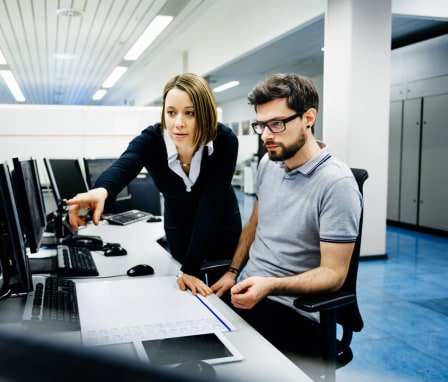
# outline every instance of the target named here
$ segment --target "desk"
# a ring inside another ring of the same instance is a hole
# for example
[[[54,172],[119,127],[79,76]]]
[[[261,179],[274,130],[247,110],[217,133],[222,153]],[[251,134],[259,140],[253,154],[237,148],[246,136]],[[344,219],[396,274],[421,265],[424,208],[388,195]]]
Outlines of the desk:
[[[230,308],[216,296],[209,296],[215,306],[236,326],[238,330],[224,333],[229,340],[239,351],[244,357],[243,361],[225,364],[215,365],[216,373],[221,377],[227,380],[244,381],[310,381],[312,380],[259,334]],[[106,257],[100,252],[93,253],[101,278],[120,274],[119,279],[127,278],[126,271],[130,267],[140,263],[150,264],[155,270],[155,276],[150,277],[174,275],[179,274],[179,264],[155,241],[164,234],[162,223],[148,223],[144,221],[124,226],[113,226],[103,222],[97,227],[91,225],[81,230],[79,234],[98,235],[102,237],[104,242],[119,242],[128,252],[128,256],[116,257]],[[0,318],[5,317],[5,309],[13,314],[13,308],[6,308],[4,304]],[[73,334],[73,340],[80,340],[80,332]],[[95,278],[91,278],[87,280],[91,282]],[[77,280],[78,283],[84,280]]]

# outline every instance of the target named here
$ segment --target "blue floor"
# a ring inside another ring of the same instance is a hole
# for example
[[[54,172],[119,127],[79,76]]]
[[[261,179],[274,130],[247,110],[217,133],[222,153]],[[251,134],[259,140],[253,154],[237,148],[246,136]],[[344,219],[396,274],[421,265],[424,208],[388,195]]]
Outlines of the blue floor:
[[[352,345],[354,360],[336,372],[337,381],[389,382],[434,381],[448,381],[448,336],[444,330],[448,330],[448,238],[441,237],[396,227],[388,226],[386,242],[388,259],[382,260],[366,260],[360,262],[358,281],[358,301],[365,325],[363,331],[354,334]],[[254,197],[237,192],[240,204],[243,222],[247,221],[252,209]]]
[[[353,340],[354,359],[351,363],[337,371],[337,381],[448,381],[448,337],[445,331],[448,325],[448,239],[407,229],[388,226],[386,241],[388,259],[382,260],[361,261],[358,278],[358,296],[360,309],[365,323],[364,329],[359,333],[355,333]]]

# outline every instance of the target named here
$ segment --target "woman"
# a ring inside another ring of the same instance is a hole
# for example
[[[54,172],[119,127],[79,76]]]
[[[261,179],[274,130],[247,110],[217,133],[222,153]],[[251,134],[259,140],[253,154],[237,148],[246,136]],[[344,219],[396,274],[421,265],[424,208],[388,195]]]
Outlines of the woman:
[[[99,177],[93,190],[78,195],[66,202],[70,207],[70,223],[75,230],[86,222],[78,214],[81,208],[89,208],[93,211],[93,223],[98,225],[105,204],[115,201],[117,194],[145,167],[164,197],[164,228],[171,253],[182,265],[181,269],[183,273],[177,280],[181,290],[190,289],[193,294],[199,293],[205,296],[212,293],[211,289],[198,277],[203,260],[231,258],[237,245],[241,229],[241,219],[236,196],[230,183],[235,169],[238,150],[238,141],[231,129],[217,122],[217,105],[211,89],[205,79],[190,73],[174,76],[165,86],[163,94],[162,122],[148,127],[138,136],[131,141],[127,149],[114,164]]]

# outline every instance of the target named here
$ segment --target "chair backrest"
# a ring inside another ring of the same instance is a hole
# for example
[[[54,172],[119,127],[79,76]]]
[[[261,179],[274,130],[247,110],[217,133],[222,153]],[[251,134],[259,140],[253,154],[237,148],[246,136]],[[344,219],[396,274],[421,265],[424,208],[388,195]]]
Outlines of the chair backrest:
[[[363,328],[363,321],[361,316],[356,297],[355,302],[338,308],[337,313],[337,322],[343,326],[353,331],[358,332]],[[344,284],[342,290],[356,294],[356,287],[359,261],[362,236],[363,218],[363,210],[360,218],[358,235],[352,255],[348,274]],[[363,195],[363,186],[368,177],[368,171],[363,169],[351,168],[353,174],[357,182],[361,195]]]
[[[130,208],[144,211],[152,213],[154,215],[161,215],[162,213],[160,191],[156,186],[152,177],[148,173],[143,173],[138,176],[128,184],[128,189],[131,195],[131,199],[129,205]]]

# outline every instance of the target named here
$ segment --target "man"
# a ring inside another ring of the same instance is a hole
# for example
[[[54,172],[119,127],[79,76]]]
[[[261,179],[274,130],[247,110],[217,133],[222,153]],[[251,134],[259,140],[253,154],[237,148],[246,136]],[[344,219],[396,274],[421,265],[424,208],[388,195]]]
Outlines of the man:
[[[260,162],[256,182],[256,199],[251,217],[243,230],[235,253],[228,270],[211,288],[219,296],[230,290],[231,303],[237,312],[277,347],[284,349],[292,348],[310,354],[319,336],[318,327],[313,320],[303,317],[309,313],[298,311],[292,304],[294,298],[301,294],[336,291],[343,285],[348,271],[351,256],[357,236],[362,200],[355,180],[349,167],[333,157],[324,143],[316,140],[314,136],[314,126],[319,104],[319,96],[312,82],[307,78],[293,74],[275,74],[258,84],[248,95],[249,104],[255,107],[257,121],[252,124],[254,131],[260,135],[267,152]],[[237,283],[237,276],[241,271],[241,280]]]

